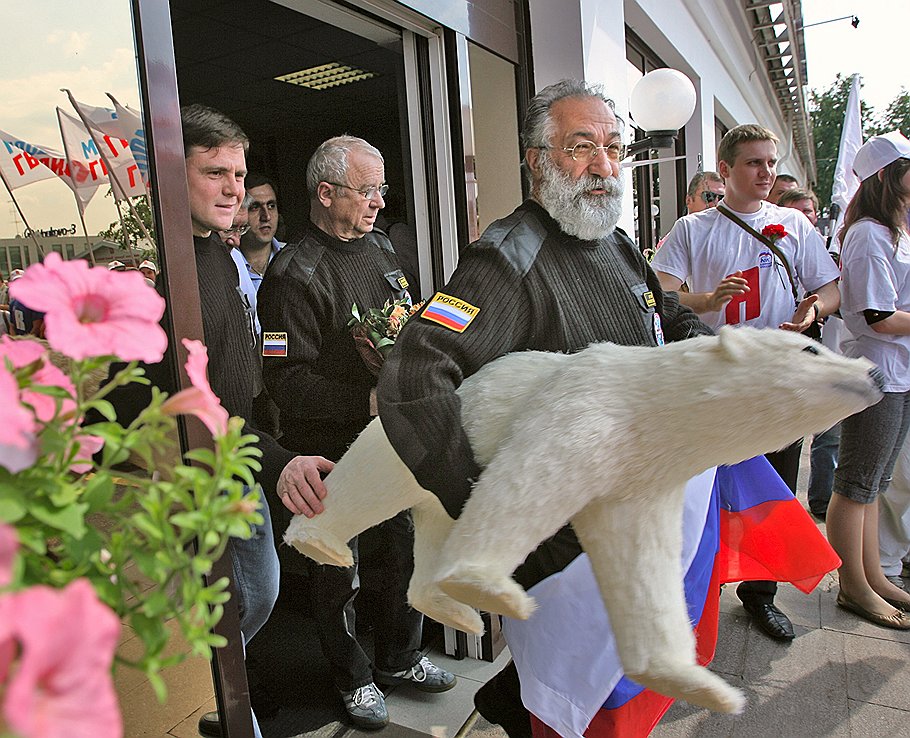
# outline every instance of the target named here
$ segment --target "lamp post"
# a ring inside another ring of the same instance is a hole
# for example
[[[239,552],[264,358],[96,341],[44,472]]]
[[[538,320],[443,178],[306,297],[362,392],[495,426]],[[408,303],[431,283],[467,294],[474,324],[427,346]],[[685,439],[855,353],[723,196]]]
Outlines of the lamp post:
[[[651,249],[656,241],[652,209],[653,184],[650,166],[642,166],[652,161],[661,162],[665,159],[650,160],[646,157],[651,149],[674,149],[678,130],[685,125],[693,114],[696,104],[696,93],[692,82],[682,73],[674,69],[662,68],[650,72],[642,77],[631,91],[629,109],[636,126],[644,132],[644,137],[630,144],[627,148],[627,162],[623,166],[639,168],[633,177],[637,212],[637,235],[640,247],[644,250]],[[634,162],[628,161],[637,157],[642,157]]]
[[[645,132],[645,137],[629,145],[627,149],[628,156],[634,157],[651,149],[673,148],[678,130],[686,124],[693,114],[696,104],[696,94],[694,86],[687,76],[675,69],[663,68],[648,72],[638,81],[631,92],[629,107],[631,116],[637,126]]]

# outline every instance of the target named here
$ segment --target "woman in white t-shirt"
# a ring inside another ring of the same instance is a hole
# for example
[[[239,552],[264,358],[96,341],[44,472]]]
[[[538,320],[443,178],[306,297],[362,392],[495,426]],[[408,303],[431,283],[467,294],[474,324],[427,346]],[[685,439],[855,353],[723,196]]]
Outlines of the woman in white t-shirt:
[[[846,212],[841,238],[841,313],[850,336],[840,344],[845,356],[864,357],[875,363],[884,374],[884,398],[879,403],[843,421],[839,457],[827,519],[828,539],[843,561],[839,570],[840,588],[836,604],[871,622],[889,628],[910,630],[910,594],[887,580],[881,568],[878,543],[879,495],[887,489],[899,451],[910,426],[910,236],[907,229],[907,212],[910,207],[910,141],[897,132],[871,138],[857,153],[853,169],[862,181]]]

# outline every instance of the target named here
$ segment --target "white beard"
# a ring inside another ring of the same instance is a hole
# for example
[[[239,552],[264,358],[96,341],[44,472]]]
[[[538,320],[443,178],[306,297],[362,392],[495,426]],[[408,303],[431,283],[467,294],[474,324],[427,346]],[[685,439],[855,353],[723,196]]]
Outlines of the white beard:
[[[586,174],[575,181],[552,163],[548,155],[544,154],[539,160],[540,174],[537,191],[539,202],[557,222],[566,234],[584,240],[594,240],[606,237],[613,231],[621,215],[624,181],[621,177],[613,178],[603,178]],[[588,195],[592,189],[604,189],[604,195]]]

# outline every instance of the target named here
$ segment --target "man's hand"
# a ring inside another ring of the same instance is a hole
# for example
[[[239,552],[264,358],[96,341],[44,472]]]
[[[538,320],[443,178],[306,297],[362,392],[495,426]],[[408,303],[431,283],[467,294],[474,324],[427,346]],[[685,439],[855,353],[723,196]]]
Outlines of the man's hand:
[[[290,461],[282,471],[277,484],[277,492],[286,508],[296,514],[302,514],[309,518],[324,512],[324,507],[321,501],[325,498],[327,491],[321,477],[321,473],[328,473],[333,469],[334,463],[320,456],[297,456]]]
[[[809,328],[812,324],[818,318],[819,312],[815,305],[819,298],[818,295],[813,294],[808,296],[799,303],[791,321],[780,324],[779,328],[785,330],[796,332],[802,332]]]
[[[720,281],[714,291],[706,296],[706,308],[705,312],[715,312],[720,310],[736,296],[750,291],[747,280],[743,276],[743,271],[737,271]]]

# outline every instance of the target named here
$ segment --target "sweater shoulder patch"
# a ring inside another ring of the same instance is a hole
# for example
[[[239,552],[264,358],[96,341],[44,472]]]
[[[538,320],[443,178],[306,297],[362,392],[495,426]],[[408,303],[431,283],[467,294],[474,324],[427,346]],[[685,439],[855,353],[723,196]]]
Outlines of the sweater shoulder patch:
[[[304,284],[309,284],[313,278],[317,267],[323,256],[325,247],[314,239],[305,239],[294,244],[289,244],[278,253],[269,266],[269,272],[274,271],[276,277],[290,276]]]
[[[490,225],[476,244],[477,247],[496,249],[522,277],[528,273],[533,265],[547,236],[546,228],[531,214],[521,211],[516,211],[507,217],[497,221]]]

